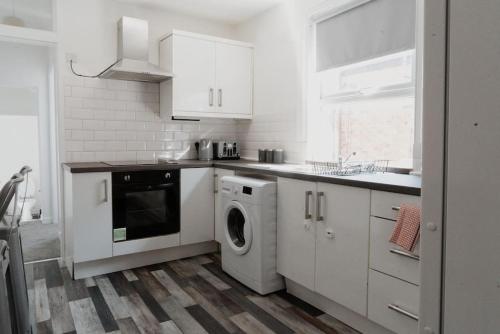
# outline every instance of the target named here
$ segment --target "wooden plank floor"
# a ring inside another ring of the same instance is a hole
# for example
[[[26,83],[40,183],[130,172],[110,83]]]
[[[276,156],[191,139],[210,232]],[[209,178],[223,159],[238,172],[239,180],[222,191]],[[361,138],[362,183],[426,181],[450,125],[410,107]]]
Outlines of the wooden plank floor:
[[[66,268],[61,268],[57,261],[43,262],[26,266],[30,303],[32,307],[32,320],[38,333],[214,333],[220,334],[233,333],[307,333],[350,334],[358,332],[323,312],[283,291],[261,297],[221,271],[219,254],[211,254],[104,275],[82,280],[72,280]]]

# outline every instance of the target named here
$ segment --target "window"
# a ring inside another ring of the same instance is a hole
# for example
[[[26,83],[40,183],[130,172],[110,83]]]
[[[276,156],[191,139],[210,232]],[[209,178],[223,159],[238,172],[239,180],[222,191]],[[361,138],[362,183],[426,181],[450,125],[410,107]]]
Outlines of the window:
[[[359,34],[353,33],[351,39],[344,37],[335,39],[338,47],[345,48],[345,52],[339,51],[326,36],[339,35],[339,23],[334,21],[337,16],[340,22],[357,22],[356,10],[360,9],[359,13],[368,16],[369,11],[383,11],[382,7],[374,7],[384,2],[372,1],[373,7],[356,7],[348,12],[349,16],[343,17],[345,12],[327,19],[328,25],[318,30],[318,22],[313,25],[316,29],[311,29],[316,33],[321,30],[321,37],[313,36],[316,44],[310,57],[317,64],[311,64],[309,103],[307,115],[307,159],[314,161],[337,161],[342,158],[360,161],[389,160],[389,167],[413,169],[417,164],[413,153],[421,151],[414,147],[416,131],[420,130],[415,112],[416,53],[414,47],[414,41],[400,38],[400,45],[405,45],[406,51],[392,49],[391,41],[385,41],[386,46],[385,50],[359,46],[356,43]],[[394,25],[406,24],[400,18]],[[410,19],[407,24],[414,24]]]

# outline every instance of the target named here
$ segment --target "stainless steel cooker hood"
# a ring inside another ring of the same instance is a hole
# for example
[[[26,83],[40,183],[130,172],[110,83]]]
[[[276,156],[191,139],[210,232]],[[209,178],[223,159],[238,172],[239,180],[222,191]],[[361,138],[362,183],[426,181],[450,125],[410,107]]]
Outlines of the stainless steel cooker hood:
[[[172,74],[149,62],[149,51],[148,22],[144,20],[123,16],[118,23],[118,34],[117,61],[101,73],[99,75],[100,78],[122,80],[148,82],[160,82],[172,78]]]

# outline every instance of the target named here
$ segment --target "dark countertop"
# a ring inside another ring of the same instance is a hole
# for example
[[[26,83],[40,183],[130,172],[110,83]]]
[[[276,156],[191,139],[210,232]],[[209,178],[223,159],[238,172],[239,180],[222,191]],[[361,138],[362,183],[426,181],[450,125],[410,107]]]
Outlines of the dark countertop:
[[[209,161],[187,160],[178,160],[173,164],[142,164],[123,166],[110,166],[101,162],[68,163],[63,164],[64,168],[72,173],[113,172],[141,171],[150,170],[214,167],[233,170],[242,172],[263,174],[273,176],[290,178],[307,181],[328,183],[399,193],[419,196],[421,191],[421,179],[419,176],[391,173],[364,174],[352,176],[337,176],[317,175],[311,170],[303,165],[283,164],[269,164],[246,160],[232,161]]]

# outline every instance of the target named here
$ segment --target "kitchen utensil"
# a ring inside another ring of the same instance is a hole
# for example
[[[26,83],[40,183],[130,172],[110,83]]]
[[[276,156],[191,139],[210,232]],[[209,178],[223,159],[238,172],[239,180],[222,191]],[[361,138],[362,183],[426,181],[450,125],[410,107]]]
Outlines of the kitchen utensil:
[[[196,143],[195,144],[196,149],[198,154],[198,160],[208,161],[213,159],[213,144],[211,139],[200,139],[200,141]]]

